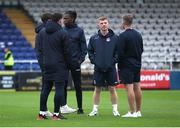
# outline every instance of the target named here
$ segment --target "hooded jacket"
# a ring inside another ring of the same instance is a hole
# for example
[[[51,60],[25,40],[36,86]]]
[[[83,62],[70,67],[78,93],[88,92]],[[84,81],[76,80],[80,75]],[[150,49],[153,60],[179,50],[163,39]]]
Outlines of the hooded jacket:
[[[38,23],[36,27],[35,28],[35,32],[38,33],[45,27],[45,23]]]
[[[139,69],[141,68],[141,56],[143,52],[143,41],[142,37],[140,33],[133,29],[128,29],[119,35],[118,48],[118,68],[120,69],[124,68]]]
[[[37,40],[38,44],[37,47],[37,51],[39,56],[39,60],[41,60],[43,71],[43,75],[45,80],[49,80],[62,81],[66,80],[68,75],[67,62],[67,53],[68,39],[67,34],[62,28],[60,25],[52,21],[50,21],[46,23],[45,28],[42,29],[37,36]]]
[[[37,34],[35,38],[35,49],[38,62],[39,65],[41,69],[41,72],[43,70],[42,66],[43,66],[42,62],[41,58],[42,59],[42,57],[40,57],[38,50],[39,49],[37,49],[39,44],[37,38],[40,31],[45,27],[45,23],[38,23],[38,24],[35,28],[35,33]]]
[[[95,67],[94,67],[96,71],[104,72],[112,70],[115,66],[115,62],[116,63],[118,58],[117,55],[116,45],[118,40],[118,38],[111,29],[109,29],[109,33],[105,36],[103,36],[99,30],[97,34],[93,35],[90,39],[88,46],[88,50],[89,58],[91,62],[91,63],[95,65]]]
[[[70,67],[74,69],[80,68],[80,64],[85,60],[85,57],[87,53],[87,46],[85,36],[83,29],[81,29],[81,28],[76,25],[78,24],[72,24],[74,25],[64,27],[64,29],[68,34],[69,40],[69,44],[68,48],[69,56],[70,57],[69,60]]]

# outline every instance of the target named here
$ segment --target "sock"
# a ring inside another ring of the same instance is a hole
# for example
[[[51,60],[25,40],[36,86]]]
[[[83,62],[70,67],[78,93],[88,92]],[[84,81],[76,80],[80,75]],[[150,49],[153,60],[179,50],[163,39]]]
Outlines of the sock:
[[[59,114],[60,113],[55,113],[54,111],[54,115],[58,116]]]
[[[100,105],[93,105],[93,111],[98,111],[98,106]]]
[[[117,104],[113,104],[112,107],[113,107],[113,111],[117,111]]]
[[[38,114],[45,115],[46,113],[46,111],[40,111],[40,113]]]

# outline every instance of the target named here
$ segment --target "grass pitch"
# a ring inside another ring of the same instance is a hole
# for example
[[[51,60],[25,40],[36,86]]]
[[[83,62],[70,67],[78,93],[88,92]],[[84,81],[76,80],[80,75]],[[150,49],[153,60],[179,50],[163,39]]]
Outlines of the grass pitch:
[[[180,127],[180,91],[174,91],[164,90],[160,91],[155,90],[151,91],[143,91],[143,100],[142,111],[143,117],[134,119],[118,117],[114,117],[112,114],[112,109],[110,101],[109,92],[107,91],[102,91],[101,97],[101,101],[99,109],[99,115],[95,117],[88,117],[87,115],[92,109],[92,99],[93,91],[83,91],[83,105],[85,113],[84,115],[77,115],[76,113],[64,115],[68,118],[68,120],[52,121],[54,120],[37,121],[36,118],[38,114],[39,110],[39,96],[40,92],[0,92],[0,127],[5,127],[3,126],[10,127],[123,127]],[[118,90],[119,102],[119,111],[121,115],[126,113],[128,110],[128,106],[127,101],[126,94],[125,90]],[[75,108],[76,106],[76,100],[74,91],[68,91],[68,105]],[[48,102],[48,107],[50,111],[53,111],[53,100],[54,92],[51,92]]]

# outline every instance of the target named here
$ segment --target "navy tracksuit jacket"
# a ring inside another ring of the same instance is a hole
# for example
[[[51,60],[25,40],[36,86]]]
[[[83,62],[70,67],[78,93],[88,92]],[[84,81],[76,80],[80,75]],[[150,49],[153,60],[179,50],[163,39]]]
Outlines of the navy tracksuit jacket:
[[[128,29],[119,35],[118,48],[118,68],[120,69],[124,68],[139,69],[141,68],[141,56],[143,52],[143,42],[142,37],[140,33],[133,29]]]
[[[81,29],[81,28],[76,25],[78,24],[73,24],[72,26],[64,27],[64,30],[68,33],[69,41],[68,50],[69,56],[68,61],[69,59],[70,68],[72,69],[76,69],[80,68],[80,64],[85,60],[85,57],[87,53],[87,46],[85,36],[83,29]]]
[[[42,69],[43,69],[43,75],[46,81],[47,80],[63,81],[67,79],[68,71],[67,67],[68,49],[68,38],[67,34],[62,28],[60,25],[54,22],[50,21],[48,21],[45,26],[46,27],[42,29],[37,36],[36,47],[37,57]]]
[[[118,39],[118,36],[114,34],[114,32],[110,29],[109,28],[109,33],[105,36],[103,36],[100,32],[99,30],[97,34],[96,34],[91,37],[89,42],[88,49],[89,58],[91,62],[91,63],[95,65],[95,67],[94,67],[96,71],[105,72],[110,70],[114,68],[115,67],[115,63],[117,63],[117,59],[118,59],[117,55],[117,51],[116,47]]]

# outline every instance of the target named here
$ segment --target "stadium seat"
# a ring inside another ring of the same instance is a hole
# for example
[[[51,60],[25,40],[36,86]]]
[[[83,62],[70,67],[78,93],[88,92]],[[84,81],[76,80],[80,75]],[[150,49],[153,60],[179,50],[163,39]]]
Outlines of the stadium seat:
[[[4,53],[3,51],[4,47],[8,47],[12,50],[15,61],[32,60],[37,60],[35,56],[35,52],[34,50],[21,33],[20,30],[18,30],[6,15],[0,10],[0,19],[1,23],[0,28],[0,49],[1,47],[0,54],[0,60],[3,60],[4,58]],[[15,66],[12,68],[15,70],[19,70],[17,71],[24,70],[30,70],[30,63],[28,64],[21,63],[17,64],[15,62]],[[1,62],[0,66],[0,70],[3,70],[4,68]],[[27,53],[28,53],[28,55],[24,54]],[[14,2],[13,4],[15,4]]]

